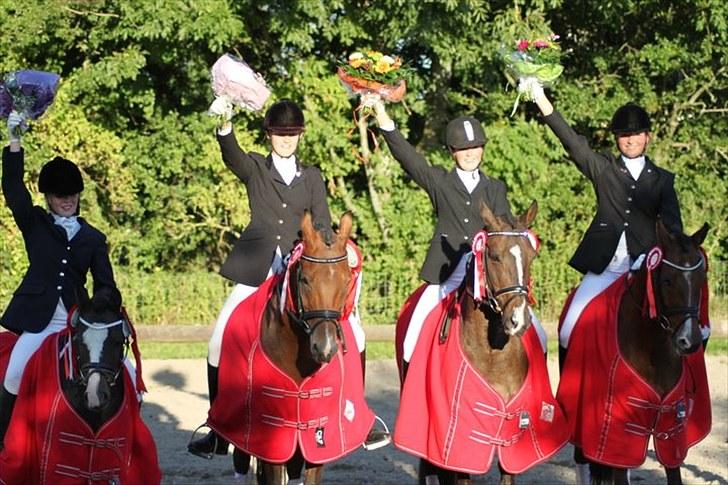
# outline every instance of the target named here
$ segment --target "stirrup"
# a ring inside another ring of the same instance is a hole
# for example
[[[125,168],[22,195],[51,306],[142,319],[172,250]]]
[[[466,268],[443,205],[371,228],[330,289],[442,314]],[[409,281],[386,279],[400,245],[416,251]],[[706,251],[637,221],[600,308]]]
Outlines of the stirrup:
[[[199,430],[204,427],[209,427],[205,422],[194,430],[190,439],[188,443],[187,450],[190,453],[196,456],[210,460],[212,460],[215,454],[227,455],[227,445],[224,453],[219,453],[218,450],[222,440],[214,430],[210,429],[210,433],[212,433],[214,437],[214,444],[211,452],[206,452],[200,451],[192,447],[193,442],[195,441],[195,437]]]
[[[368,443],[366,439],[362,446],[365,450],[370,451],[378,449],[387,445],[391,443],[391,435],[389,429],[386,424],[379,416],[375,415],[375,419],[381,423],[384,428],[384,432],[382,432],[382,437],[376,441]],[[371,433],[373,428],[368,432]]]

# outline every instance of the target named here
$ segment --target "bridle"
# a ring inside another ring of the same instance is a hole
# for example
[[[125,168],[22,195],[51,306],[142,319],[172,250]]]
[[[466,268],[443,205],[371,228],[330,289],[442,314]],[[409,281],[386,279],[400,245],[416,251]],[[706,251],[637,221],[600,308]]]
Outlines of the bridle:
[[[670,318],[676,315],[683,315],[683,322],[691,318],[699,319],[699,305],[694,305],[683,307],[670,307],[666,305],[661,291],[658,291],[658,298],[655,302],[655,316],[662,329],[671,333],[675,333],[670,324]],[[648,274],[647,285],[653,285],[651,274],[661,263],[668,267],[683,273],[693,272],[701,268],[705,263],[705,259],[702,253],[697,263],[687,267],[681,266],[662,257],[662,251],[657,248],[653,248],[648,254],[646,263]],[[655,291],[653,288],[648,288],[648,302],[650,293]]]
[[[302,299],[300,289],[302,274],[300,261],[297,261],[295,272],[296,281],[295,304],[293,309],[288,308],[287,313],[295,325],[310,337],[317,327],[326,322],[331,322],[335,325],[337,337],[342,343],[342,349],[346,353],[346,345],[343,333],[339,321],[343,312],[341,310],[323,309],[305,310]],[[348,260],[348,254],[331,258],[320,258],[301,254],[299,259],[316,264],[334,264]],[[308,321],[319,320],[312,324]]]
[[[78,378],[74,379],[83,386],[87,386],[90,376],[95,372],[99,373],[106,381],[109,386],[113,387],[116,383],[120,373],[124,367],[123,361],[127,358],[129,347],[129,336],[125,330],[124,339],[124,352],[119,364],[116,368],[112,367],[101,362],[89,362],[82,364],[80,362],[80,353],[76,352],[75,362],[78,368]],[[108,323],[99,323],[89,322],[79,315],[76,321],[91,330],[100,330],[109,329],[121,325],[129,325],[124,318]],[[72,339],[76,336],[76,332],[73,332]]]
[[[520,296],[524,296],[530,301],[532,298],[530,280],[527,285],[519,284],[496,289],[492,283],[490,273],[488,266],[488,260],[485,253],[488,246],[486,241],[491,237],[526,237],[536,250],[538,250],[538,240],[533,232],[528,230],[518,231],[487,231],[483,230],[476,234],[473,243],[473,252],[476,258],[478,258],[478,252],[482,253],[485,288],[485,292],[483,296],[481,305],[486,305],[493,312],[500,315],[511,300]],[[504,295],[513,295],[502,305],[499,303],[498,298]],[[480,271],[476,261],[476,272]],[[477,300],[478,299],[474,293],[472,296]]]

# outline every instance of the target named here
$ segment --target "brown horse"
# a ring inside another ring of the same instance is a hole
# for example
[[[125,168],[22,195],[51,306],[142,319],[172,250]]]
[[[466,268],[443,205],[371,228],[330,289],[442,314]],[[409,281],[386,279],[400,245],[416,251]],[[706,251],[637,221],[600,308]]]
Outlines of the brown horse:
[[[289,268],[290,294],[293,298],[293,307],[281,313],[281,306],[286,304],[280,301],[279,292],[274,292],[274,296],[268,303],[263,316],[261,335],[261,341],[264,352],[277,367],[286,374],[298,385],[318,371],[322,365],[329,362],[346,344],[339,321],[345,306],[352,275],[347,256],[347,244],[352,228],[352,216],[347,213],[341,217],[338,232],[334,233],[331,229],[318,230],[313,227],[311,216],[308,212],[304,215],[301,226],[303,251],[298,261]],[[286,484],[288,479],[299,479],[303,470],[304,484],[321,484],[323,465],[305,462],[300,448],[286,464],[277,464],[261,461],[262,466],[258,470],[258,481],[271,485]]]
[[[536,217],[537,205],[535,200],[527,211],[512,223],[494,215],[485,204],[481,204],[481,215],[487,235],[487,244],[484,256],[484,275],[487,291],[484,301],[477,301],[473,296],[473,277],[467,277],[461,290],[468,294],[461,298],[460,341],[464,354],[482,378],[492,386],[507,404],[521,388],[529,370],[529,361],[521,338],[531,324],[529,297],[530,265],[536,255],[536,250],[530,239],[527,229]],[[428,477],[436,476],[441,484],[472,484],[469,474],[443,469],[421,458],[419,470],[419,483],[430,483]],[[501,468],[501,484],[515,484],[515,477]],[[447,323],[442,329],[447,332]]]
[[[701,348],[702,336],[699,327],[699,315],[701,296],[706,280],[706,262],[700,247],[708,231],[707,224],[691,236],[669,233],[659,221],[656,227],[657,243],[662,252],[662,260],[656,259],[650,264],[651,257],[647,256],[647,263],[633,275],[633,280],[622,296],[618,310],[617,332],[619,352],[628,365],[663,399],[674,389],[684,372],[686,359]],[[591,484],[629,484],[628,468],[614,468],[603,464],[591,463]],[[680,467],[665,467],[668,485],[681,485]],[[652,435],[654,444],[676,438],[661,435],[654,430],[645,430],[645,436]],[[655,295],[652,299],[656,312],[652,317],[644,310],[649,304],[649,293]],[[659,413],[687,413],[689,420],[689,411],[678,405],[678,409],[662,410]],[[698,395],[695,402],[705,402],[706,397],[700,395],[702,389],[697,389]],[[632,396],[615,396],[615,400],[629,401]],[[582,458],[581,449],[576,449],[576,456]]]

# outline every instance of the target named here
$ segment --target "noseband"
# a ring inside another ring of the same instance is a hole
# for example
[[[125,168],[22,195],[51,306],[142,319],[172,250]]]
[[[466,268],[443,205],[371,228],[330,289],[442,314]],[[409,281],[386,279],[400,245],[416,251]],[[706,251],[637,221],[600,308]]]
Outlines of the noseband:
[[[113,368],[101,362],[88,362],[82,365],[80,363],[80,353],[77,352],[76,359],[76,363],[79,369],[79,378],[77,379],[83,386],[87,386],[90,375],[97,371],[106,381],[111,388],[116,384],[117,379],[123,367],[123,363],[128,354],[129,346],[129,339],[125,336],[124,344],[125,350],[117,368]],[[124,324],[123,319],[108,323],[95,323],[86,321],[84,318],[79,316],[78,322],[82,324],[91,330],[100,330],[112,328]]]
[[[664,300],[662,296],[662,292],[659,292],[659,306],[657,310],[657,319],[659,324],[665,331],[672,332],[670,321],[670,317],[677,315],[683,315],[683,322],[691,318],[699,319],[699,306],[695,305],[684,307],[669,307],[664,304]],[[664,258],[660,261],[669,267],[682,272],[692,272],[697,270],[703,266],[705,262],[704,258],[701,254],[700,260],[692,266],[684,267],[676,264]]]
[[[288,308],[287,312],[292,321],[309,337],[320,324],[328,321],[333,322],[336,328],[337,338],[341,340],[344,353],[346,350],[346,346],[341,326],[339,322],[342,312],[337,310],[325,309],[305,310],[302,299],[300,290],[301,278],[301,265],[299,261],[296,270],[296,295],[295,293],[296,307],[292,310]],[[333,264],[348,260],[348,254],[332,258],[319,258],[302,254],[299,259],[318,264]],[[310,324],[309,320],[319,319],[314,324]]]

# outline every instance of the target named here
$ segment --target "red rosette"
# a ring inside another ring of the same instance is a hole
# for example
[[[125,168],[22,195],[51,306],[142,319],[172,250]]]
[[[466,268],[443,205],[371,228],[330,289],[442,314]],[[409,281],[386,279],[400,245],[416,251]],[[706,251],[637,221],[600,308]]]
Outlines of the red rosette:
[[[339,79],[355,93],[360,94],[373,93],[378,94],[387,101],[392,102],[398,102],[402,100],[406,91],[406,83],[403,78],[395,84],[385,84],[374,81],[366,80],[350,75],[339,66],[337,73]]]

